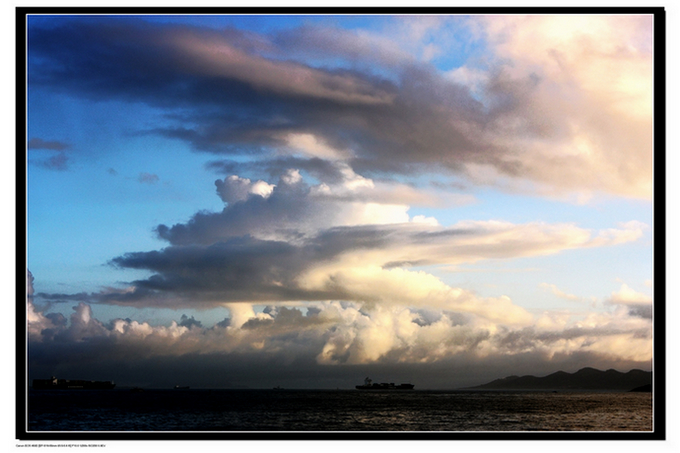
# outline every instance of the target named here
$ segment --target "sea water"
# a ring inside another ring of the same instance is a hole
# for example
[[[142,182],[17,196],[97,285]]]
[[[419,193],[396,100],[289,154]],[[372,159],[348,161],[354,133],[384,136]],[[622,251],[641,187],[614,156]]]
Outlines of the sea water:
[[[518,392],[436,391],[280,390],[155,390],[132,391],[124,389],[104,390],[31,390],[27,396],[27,430],[38,432],[54,431],[59,432],[251,432],[271,431],[314,432],[410,431],[431,432],[527,431],[653,431],[652,395],[648,393]]]

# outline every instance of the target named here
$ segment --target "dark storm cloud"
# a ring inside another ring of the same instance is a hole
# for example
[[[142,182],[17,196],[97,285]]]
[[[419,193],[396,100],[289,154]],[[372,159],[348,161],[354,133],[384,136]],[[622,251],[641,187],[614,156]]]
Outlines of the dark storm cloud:
[[[318,98],[331,102],[353,102],[364,103],[383,102],[384,92],[359,78],[315,70],[298,64],[270,61],[238,47],[233,30],[215,31],[189,27],[152,25],[136,20],[110,20],[85,19],[47,29],[30,26],[29,33],[31,66],[30,83],[55,87],[97,98],[121,97],[125,99],[140,100],[162,106],[184,106],[198,104],[208,107],[231,105],[245,108],[249,105],[255,105],[258,112],[264,101],[271,107],[277,100],[286,105],[291,103],[287,96],[297,97],[294,101]],[[257,73],[252,70],[270,69],[270,73]]]
[[[165,121],[149,125],[138,133],[158,134],[187,142],[196,150],[226,155],[271,156],[300,134],[312,136],[334,150],[342,150],[344,160],[360,174],[420,174],[431,170],[462,176],[477,184],[495,184],[513,191],[523,178],[536,183],[546,196],[581,190],[602,190],[627,196],[648,197],[651,193],[651,116],[645,113],[651,103],[651,53],[628,50],[619,54],[611,50],[627,48],[626,33],[604,34],[602,42],[565,33],[565,41],[560,43],[559,71],[555,72],[555,44],[549,39],[540,41],[542,19],[504,17],[468,19],[487,33],[487,59],[482,68],[470,61],[446,74],[413,56],[422,44],[417,37],[415,47],[364,31],[312,26],[259,35],[226,28],[221,30],[166,24],[151,24],[136,18],[87,18],[55,20],[51,27],[29,26],[29,83],[89,99],[140,102],[165,110]],[[493,20],[536,27],[537,42],[525,50],[515,35],[500,33]],[[601,75],[609,72],[595,66],[602,60],[620,68],[613,83]],[[621,106],[621,99],[629,99],[640,116]],[[431,44],[446,52],[446,39]],[[453,48],[462,44],[451,37]],[[590,112],[604,112],[594,119]]]
[[[221,301],[316,300],[347,299],[353,296],[340,286],[331,285],[321,290],[308,290],[300,288],[296,278],[305,271],[325,262],[330,261],[345,252],[366,249],[378,250],[392,246],[394,241],[407,241],[409,236],[387,227],[366,226],[351,228],[334,228],[295,244],[283,241],[262,240],[246,235],[207,245],[174,245],[158,251],[128,253],[110,260],[112,265],[122,268],[146,270],[154,273],[147,279],[130,282],[135,290],[120,290],[108,289],[98,293],[56,294],[40,293],[36,295],[43,299],[55,302],[71,301],[109,303],[128,305],[184,305],[190,300],[190,305],[197,306]]]
[[[176,245],[158,251],[129,253],[113,259],[112,264],[124,268],[149,270],[155,273],[151,278],[131,282],[138,289],[134,292],[120,295],[129,298],[138,291],[146,291],[158,294],[174,294],[194,297],[196,301],[213,299],[222,301],[311,300],[345,299],[353,296],[339,287],[330,286],[324,290],[305,290],[299,287],[296,278],[305,271],[330,260],[347,251],[364,248],[378,250],[391,244],[389,229],[365,227],[357,229],[336,228],[296,245],[281,241],[268,241],[246,236],[235,238],[209,245]],[[107,294],[97,299],[116,298],[116,294]],[[139,293],[139,300],[148,294]],[[54,295],[63,300],[66,295]],[[82,293],[81,298],[92,297]]]
[[[84,302],[88,302],[92,300],[91,295],[84,292],[72,294],[60,293],[45,293],[41,292],[34,295],[37,297],[55,302],[66,302],[71,301]]]
[[[172,296],[183,297],[194,301],[191,305],[199,305],[204,301],[209,302],[287,300],[322,300],[347,297],[348,294],[330,289],[326,291],[305,291],[298,288],[295,279],[300,273],[319,260],[323,256],[312,248],[297,247],[286,242],[258,240],[247,236],[205,246],[172,246],[159,251],[129,253],[111,260],[113,264],[122,268],[143,269],[155,272],[149,279],[131,282],[136,287],[134,292],[91,295],[101,301],[112,300],[121,303],[148,303],[156,299],[170,298],[164,303],[173,304]]]
[[[177,324],[180,326],[189,328],[198,327],[198,328],[202,327],[202,323],[201,322],[196,320],[193,316],[190,318],[185,315],[182,315],[182,316],[179,323]]]
[[[652,320],[653,318],[653,306],[645,304],[641,304],[639,305],[634,305],[629,308],[629,313],[631,316],[635,316],[640,318]]]
[[[311,217],[321,217],[330,207],[317,204],[311,205],[307,202],[310,188],[303,184],[290,184],[280,183],[272,194],[266,198],[258,195],[253,195],[242,201],[228,204],[220,213],[204,212],[197,212],[187,223],[180,223],[169,227],[165,225],[159,225],[156,229],[158,236],[174,245],[203,244],[212,244],[236,236],[253,235],[262,230],[276,230],[285,231],[298,226],[300,222]],[[216,186],[219,194],[221,182],[217,182]]]
[[[81,20],[70,24],[46,29],[30,27],[30,83],[97,99],[121,99],[141,102],[182,112],[182,126],[162,126],[151,131],[189,142],[197,149],[220,153],[262,152],[265,148],[284,144],[288,133],[314,134],[336,149],[351,149],[354,154],[352,165],[364,171],[397,171],[403,173],[431,168],[460,170],[463,163],[492,164],[502,172],[518,173],[516,165],[504,158],[501,149],[483,140],[481,133],[494,119],[496,114],[476,101],[466,88],[445,80],[430,67],[414,65],[413,60],[390,57],[389,71],[398,83],[357,71],[320,69],[252,54],[243,43],[250,38],[232,31],[217,32],[184,27],[151,25],[129,19],[100,23]],[[359,45],[357,35],[335,29],[337,37],[328,51],[349,55],[347,48]],[[320,34],[305,28],[291,31],[278,39],[282,54],[294,40],[298,49],[309,33]],[[505,100],[514,98],[513,90],[502,93]],[[503,102],[500,111],[505,113],[509,102]]]
[[[409,273],[402,268],[412,265],[447,264],[460,259],[474,261],[491,257],[542,254],[544,249],[554,254],[554,248],[572,247],[570,236],[562,237],[557,233],[529,227],[510,225],[500,230],[488,228],[484,225],[447,228],[452,231],[442,242],[441,228],[432,228],[432,236],[427,235],[428,226],[405,224],[367,225],[324,229],[310,235],[299,234],[292,240],[268,240],[245,234],[228,237],[228,230],[221,239],[205,245],[200,241],[206,237],[204,229],[187,228],[182,241],[157,251],[128,253],[113,259],[111,264],[122,269],[146,270],[152,273],[151,277],[130,282],[130,289],[105,289],[99,293],[61,294],[38,294],[42,299],[56,301],[86,301],[127,305],[180,306],[205,306],[229,302],[349,300],[373,300],[380,288],[388,290],[381,278],[396,284],[390,277],[396,271],[403,278],[417,278],[418,273]],[[440,294],[440,303],[451,298],[466,297],[463,292],[457,296],[446,296],[448,290],[435,278],[426,283],[433,286],[428,303],[435,303],[434,294]],[[516,233],[519,237],[540,236],[540,242],[519,244],[512,238]],[[382,268],[383,274],[369,274],[363,282],[361,275],[368,268]],[[507,239],[501,241],[489,240],[497,234]],[[494,247],[473,246],[492,242]],[[413,258],[395,261],[395,257]],[[220,228],[216,230],[227,230],[227,223]],[[218,220],[223,215],[213,214]]]
[[[317,157],[305,158],[290,156],[286,157],[271,158],[264,160],[255,160],[244,162],[239,162],[231,160],[217,160],[209,162],[206,167],[222,174],[229,175],[236,174],[240,175],[259,174],[266,173],[273,179],[284,173],[287,169],[294,168],[307,172],[313,177],[321,181],[333,184],[339,183],[343,181],[344,177],[338,166],[332,162]]]

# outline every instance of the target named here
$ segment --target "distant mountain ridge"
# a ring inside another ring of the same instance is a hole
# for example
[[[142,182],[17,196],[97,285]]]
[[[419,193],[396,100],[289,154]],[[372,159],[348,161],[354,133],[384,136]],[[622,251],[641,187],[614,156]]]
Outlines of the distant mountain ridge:
[[[624,373],[611,369],[603,371],[588,367],[571,374],[561,371],[542,377],[538,377],[530,375],[524,376],[510,376],[470,388],[475,389],[502,390],[602,390],[627,391],[652,384],[652,372],[635,369]]]

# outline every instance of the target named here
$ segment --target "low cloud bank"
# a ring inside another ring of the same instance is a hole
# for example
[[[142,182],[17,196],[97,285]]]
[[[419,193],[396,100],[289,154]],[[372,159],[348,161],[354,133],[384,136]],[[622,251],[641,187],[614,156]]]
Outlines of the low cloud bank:
[[[389,379],[413,379],[423,385],[445,388],[477,384],[483,380],[511,374],[533,374],[561,369],[573,370],[594,363],[624,370],[633,367],[648,369],[651,365],[652,344],[650,320],[619,310],[580,317],[561,313],[544,313],[532,326],[514,326],[472,314],[445,310],[334,302],[321,303],[305,307],[271,306],[257,313],[247,304],[229,305],[230,316],[210,327],[185,316],[166,327],[127,319],[116,319],[104,322],[93,317],[91,307],[84,303],[77,304],[69,319],[44,313],[28,300],[29,363],[32,376],[84,374],[83,378],[106,378],[106,372],[131,385],[163,386],[178,378],[204,386],[266,386],[278,379],[293,385],[332,388],[350,383],[369,371],[378,376],[392,373]],[[217,368],[228,371],[223,378],[207,377],[206,372]],[[182,363],[191,367],[169,378],[168,373],[176,373]]]

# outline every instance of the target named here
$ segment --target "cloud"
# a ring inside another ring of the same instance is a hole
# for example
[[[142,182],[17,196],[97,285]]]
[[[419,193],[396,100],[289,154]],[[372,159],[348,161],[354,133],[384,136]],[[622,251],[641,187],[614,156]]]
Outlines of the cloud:
[[[452,79],[374,36],[349,31],[304,27],[275,36],[248,34],[234,30],[212,31],[168,25],[152,25],[129,19],[97,23],[86,20],[49,28],[30,27],[29,64],[32,84],[51,87],[88,98],[134,100],[181,112],[181,121],[149,128],[147,132],[183,139],[199,150],[222,154],[276,156],[284,147],[310,157],[345,161],[356,173],[417,175],[434,170],[455,178],[467,178],[474,183],[553,196],[575,193],[585,198],[596,191],[641,198],[651,197],[651,34],[651,18],[642,16],[491,16],[479,16],[475,24],[493,57],[485,68],[463,65],[457,74],[479,74],[483,68],[487,75],[474,77],[474,87],[465,85],[466,77]],[[318,55],[323,49],[329,61],[372,61],[372,71],[360,63],[351,70],[330,65],[317,67],[280,58],[289,51],[299,56]],[[407,25],[424,44],[422,55],[433,52],[437,44],[424,41],[439,26],[422,17],[420,22]],[[331,33],[318,41],[304,38]],[[92,55],[102,56],[92,65]]]
[[[29,300],[33,297],[34,293],[34,288],[33,286],[34,278],[31,272],[27,268],[27,270],[26,293]]]
[[[482,298],[467,290],[451,287],[427,272],[408,269],[408,264],[435,265],[552,254],[572,248],[588,247],[595,240],[588,231],[569,226],[530,224],[522,225],[473,222],[446,228],[425,223],[408,223],[332,228],[311,236],[300,236],[293,242],[258,239],[252,235],[231,238],[209,244],[173,245],[159,251],[128,253],[112,260],[112,264],[121,268],[146,270],[154,273],[150,278],[131,282],[131,287],[124,290],[111,289],[98,294],[80,295],[39,294],[43,298],[51,300],[80,300],[89,297],[100,302],[128,305],[138,304],[173,307],[214,306],[230,302],[266,303],[278,301],[303,301],[346,300],[372,304],[446,308],[495,320],[503,319],[508,323],[526,324],[532,320],[531,316],[505,296],[493,298]]]
[[[351,201],[349,200],[369,201],[381,204],[403,204],[431,207],[452,207],[476,203],[476,198],[472,194],[453,192],[449,186],[444,189],[432,181],[431,188],[418,187],[414,185],[381,179],[368,178],[356,173],[352,167],[345,162],[324,160],[316,157],[304,158],[287,156],[263,160],[240,162],[225,160],[216,160],[208,163],[207,168],[228,175],[231,179],[239,177],[233,173],[258,174],[268,174],[273,180],[292,169],[316,179],[320,184],[310,186],[315,194],[338,200]],[[309,179],[303,176],[303,180]]]
[[[54,170],[62,171],[68,169],[68,163],[69,157],[64,153],[59,153],[46,160],[39,163],[42,167]]]
[[[549,224],[538,222],[519,224],[497,221],[463,221],[444,227],[435,219],[408,215],[409,206],[384,200],[381,186],[341,165],[337,168],[341,178],[330,184],[308,185],[298,170],[290,169],[283,173],[276,184],[242,178],[235,175],[216,181],[217,194],[227,203],[221,212],[198,212],[189,221],[171,226],[159,225],[156,231],[169,245],[161,250],[127,253],[112,259],[110,263],[117,268],[150,272],[150,276],[130,282],[123,288],[106,288],[96,293],[58,294],[39,293],[42,300],[106,303],[131,306],[184,307],[204,308],[239,303],[311,302],[342,300],[371,305],[433,307],[474,314],[490,321],[503,321],[512,325],[526,325],[532,321],[532,315],[505,296],[481,297],[469,290],[450,286],[426,270],[425,266],[455,266],[483,261],[550,255],[573,249],[609,246],[637,240],[646,226],[637,222],[623,223],[620,229],[592,231],[569,224]]]
[[[653,313],[653,300],[651,296],[634,290],[624,283],[618,291],[612,292],[610,296],[607,300],[607,303],[621,307],[625,310],[632,316],[636,316],[647,319],[652,319]]]
[[[569,300],[578,301],[583,299],[578,296],[571,294],[565,292],[559,289],[556,285],[552,284],[545,283],[541,283],[541,287],[548,289],[557,297]]]
[[[601,190],[622,195],[645,198],[651,198],[652,132],[652,16],[609,16],[585,15],[563,16],[481,16],[477,18],[495,55],[508,62],[487,84],[488,89],[499,94],[498,99],[507,99],[507,112],[498,116],[497,129],[506,139],[506,145],[512,148],[523,146],[526,158],[522,158],[523,172],[536,181],[550,180],[554,188],[569,186],[589,190]]]
[[[482,309],[483,304],[473,309],[475,298],[460,289],[450,288],[428,273],[409,270],[401,266],[411,263],[435,265],[552,254],[564,250],[589,246],[589,234],[586,230],[562,231],[555,227],[543,229],[534,225],[507,225],[501,234],[485,225],[477,225],[476,231],[458,227],[433,230],[429,224],[399,224],[386,226],[336,228],[308,238],[302,238],[295,244],[282,241],[263,240],[248,236],[217,242],[211,245],[175,245],[159,251],[130,253],[113,259],[113,264],[122,268],[142,269],[154,272],[151,278],[132,282],[136,291],[119,294],[106,294],[101,297],[124,303],[134,296],[170,294],[180,298],[175,301],[164,301],[169,304],[206,303],[216,304],[222,301],[313,300],[344,299],[441,306],[454,303],[460,309],[469,301],[469,310]],[[532,241],[527,238],[520,242],[514,238],[537,234],[544,236]]]
[[[28,150],[44,150],[53,152],[51,156],[47,158],[35,159],[30,159],[33,163],[41,167],[51,170],[64,171],[68,169],[68,164],[69,158],[64,151],[70,148],[70,145],[59,141],[46,141],[40,138],[34,137],[28,141]]]
[[[161,122],[150,119],[138,133],[158,135],[188,142],[195,150],[214,154],[208,168],[218,172],[215,193],[225,205],[215,212],[202,210],[183,221],[154,228],[164,247],[149,251],[133,251],[113,257],[109,264],[124,273],[134,271],[131,281],[86,294],[34,293],[32,275],[27,274],[31,372],[64,366],[86,366],[121,373],[133,366],[176,371],[180,366],[225,367],[239,380],[258,379],[255,371],[278,370],[293,380],[338,367],[346,374],[368,369],[430,370],[444,383],[453,365],[490,370],[528,366],[554,371],[556,366],[598,363],[627,366],[651,361],[651,298],[622,285],[596,313],[531,312],[505,294],[484,295],[436,276],[435,268],[452,269],[480,262],[576,253],[580,249],[615,246],[639,240],[648,226],[634,221],[595,231],[572,223],[459,220],[444,226],[437,218],[411,214],[411,207],[453,207],[477,201],[472,195],[452,191],[469,183],[548,196],[578,196],[583,201],[598,191],[643,199],[651,194],[650,79],[645,74],[652,54],[643,39],[649,32],[646,19],[593,16],[583,23],[569,19],[512,16],[469,18],[490,58],[478,66],[472,60],[445,74],[428,62],[445,56],[446,48],[436,35],[448,27],[436,17],[392,21],[414,44],[402,47],[389,36],[317,26],[267,34],[144,23],[135,19],[78,18],[46,28],[30,26],[29,71],[31,86],[92,100],[113,100],[146,104],[165,113]],[[93,315],[92,304],[191,309],[222,307],[229,316],[209,327],[187,314],[166,326],[126,319],[98,320]],[[60,143],[33,138],[28,147],[60,153],[45,165],[66,169],[66,157]],[[37,302],[69,302],[75,306],[69,319],[40,307]],[[560,298],[579,299],[549,283],[542,284]],[[140,172],[138,182],[157,184],[159,176]],[[424,173],[442,183],[421,183]],[[616,74],[611,85],[602,74]]]
[[[443,310],[420,311],[401,306],[382,306],[364,307],[350,303],[328,302],[316,304],[305,312],[298,307],[273,306],[256,315],[248,305],[236,304],[229,307],[231,321],[205,326],[183,315],[180,322],[171,322],[169,326],[155,325],[124,319],[115,319],[105,323],[94,318],[90,307],[82,303],[74,307],[69,323],[49,323],[46,316],[30,304],[29,331],[29,357],[33,373],[61,371],[63,375],[84,366],[90,368],[88,375],[107,372],[117,380],[147,378],[158,384],[172,367],[168,363],[181,364],[185,371],[178,374],[193,382],[203,383],[211,362],[228,364],[230,381],[257,387],[260,381],[245,370],[254,368],[270,379],[300,379],[316,387],[309,376],[345,376],[345,385],[357,379],[356,372],[375,365],[381,369],[415,376],[418,386],[435,385],[429,376],[431,370],[450,369],[453,363],[482,370],[490,366],[496,373],[546,369],[551,371],[597,359],[614,367],[643,366],[651,360],[651,341],[648,321],[619,314],[602,314],[547,327],[509,326],[501,321],[494,322],[472,315]],[[438,381],[439,389],[466,383],[462,377]],[[125,370],[140,370],[150,366],[148,373],[131,376]],[[464,379],[483,379],[471,374]],[[204,357],[206,361],[196,361],[196,357]],[[486,380],[498,377],[492,374]]]
[[[253,183],[248,179],[233,175],[215,183],[218,195],[229,204],[219,213],[198,212],[188,222],[171,226],[159,225],[157,229],[159,237],[174,245],[211,244],[233,237],[248,235],[262,239],[281,240],[291,240],[300,235],[313,234],[321,229],[339,226],[409,222],[408,206],[402,203],[396,204],[396,197],[399,193],[387,195],[387,190],[372,191],[372,182],[350,171],[343,173],[341,182],[334,184],[307,185],[297,169],[287,169],[274,185],[261,180]]]
[[[156,184],[160,179],[157,174],[152,174],[144,172],[143,172],[138,175],[138,180],[140,183],[151,184]]]
[[[190,329],[196,327],[200,328],[201,326],[202,328],[202,323],[199,321],[195,320],[193,316],[190,318],[185,315],[182,315],[180,322],[178,325],[182,327],[186,327]]]
[[[277,32],[272,36],[271,42],[272,46],[271,51],[303,61],[313,58],[315,60],[321,59],[330,63],[333,59],[342,58],[354,64],[373,65],[377,62],[380,66],[396,67],[415,62],[413,56],[405,51],[403,47],[393,40],[380,34],[364,30],[347,30],[332,26],[304,25],[296,28]]]
[[[628,305],[651,304],[652,300],[651,296],[635,291],[626,284],[622,284],[620,290],[612,293],[609,299],[610,303],[624,305]]]
[[[57,141],[47,141],[40,138],[35,137],[28,140],[28,149],[37,149],[57,151],[63,151],[70,148],[70,145],[63,142]]]
[[[222,180],[215,181],[218,193],[221,199],[226,203],[232,203],[246,200],[252,195],[257,195],[263,198],[269,197],[273,191],[275,186],[260,180],[252,184],[248,178],[241,178],[236,175],[232,175]]]

